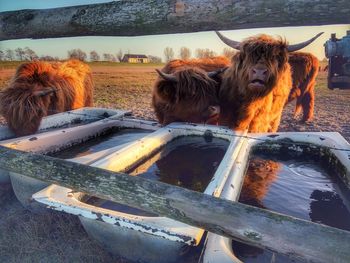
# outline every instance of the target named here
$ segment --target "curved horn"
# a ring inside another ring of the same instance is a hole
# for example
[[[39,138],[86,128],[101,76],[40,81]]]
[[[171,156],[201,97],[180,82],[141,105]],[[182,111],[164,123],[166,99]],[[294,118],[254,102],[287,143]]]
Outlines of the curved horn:
[[[38,96],[40,97],[45,96],[54,92],[58,90],[55,88],[47,87],[46,90],[37,91],[33,92],[33,96]]]
[[[233,48],[237,50],[241,49],[240,48],[240,42],[232,40],[222,35],[220,32],[216,31],[215,31],[218,36],[224,43]]]
[[[291,52],[299,50],[305,47],[310,44],[325,32],[321,32],[317,34],[317,35],[310,39],[304,42],[292,45],[288,45],[288,47],[287,48],[289,52]]]
[[[229,68],[227,67],[225,67],[218,70],[214,71],[212,71],[207,73],[208,77],[212,78],[216,77],[219,73],[220,74],[224,72]]]
[[[178,82],[176,78],[173,74],[168,74],[161,71],[157,69],[156,70],[160,77],[161,77],[165,80],[167,80],[173,82]]]

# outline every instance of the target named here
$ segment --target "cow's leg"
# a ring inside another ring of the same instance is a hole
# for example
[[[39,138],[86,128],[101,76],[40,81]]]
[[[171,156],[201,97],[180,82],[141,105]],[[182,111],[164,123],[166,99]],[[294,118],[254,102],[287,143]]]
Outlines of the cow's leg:
[[[302,97],[298,96],[300,97],[297,97],[295,108],[293,117],[296,119],[300,114],[303,108],[302,105],[302,101],[303,101]]]
[[[312,90],[307,92],[303,97],[302,100],[303,116],[302,121],[307,122],[307,121],[311,121],[313,119],[314,111],[314,95],[313,88]]]

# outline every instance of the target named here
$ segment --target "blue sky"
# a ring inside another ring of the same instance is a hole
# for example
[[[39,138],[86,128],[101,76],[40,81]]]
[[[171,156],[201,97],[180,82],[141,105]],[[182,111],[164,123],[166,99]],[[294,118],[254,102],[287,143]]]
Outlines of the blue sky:
[[[9,48],[14,49],[27,46],[35,51],[39,55],[47,55],[56,56],[63,58],[67,58],[67,50],[75,48],[79,48],[88,53],[94,49],[102,56],[103,53],[107,53],[116,54],[120,49],[125,53],[136,53],[150,55],[155,55],[163,58],[163,52],[165,47],[173,47],[176,56],[183,45],[190,48],[194,56],[195,48],[209,48],[220,54],[225,46],[218,38],[215,33],[211,32],[190,33],[186,34],[158,35],[135,37],[80,37],[47,39],[33,40],[29,39],[2,41],[0,43],[0,49],[4,50]],[[303,41],[313,36],[319,32],[323,31],[326,33],[302,51],[314,53],[320,59],[325,58],[323,44],[329,38],[331,33],[336,33],[338,37],[345,36],[346,30],[350,30],[350,25],[328,25],[326,26],[269,28],[222,31],[225,35],[239,41],[247,37],[261,33],[272,35],[279,35],[285,37],[291,44]],[[94,3],[111,2],[104,0],[45,0],[16,0],[14,1],[0,0],[0,12],[21,9],[33,9],[50,8]]]

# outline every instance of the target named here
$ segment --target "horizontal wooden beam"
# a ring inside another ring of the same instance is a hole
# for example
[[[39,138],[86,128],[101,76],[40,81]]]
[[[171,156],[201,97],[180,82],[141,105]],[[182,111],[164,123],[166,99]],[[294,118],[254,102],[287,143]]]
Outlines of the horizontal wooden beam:
[[[337,24],[350,24],[350,0],[321,0],[317,1],[311,0],[296,1],[292,0],[276,0],[272,1],[258,0],[251,1],[229,0],[135,0],[131,1],[121,0],[108,3],[86,5],[51,9],[10,11],[0,13],[0,40],[27,38],[44,38],[86,36],[130,36],[193,32],[215,30],[227,30],[249,28],[292,26],[303,26]]]
[[[200,227],[217,234],[222,235],[253,245],[313,262],[349,262],[350,254],[350,232],[340,230],[253,207],[217,198],[211,196],[158,182],[96,168],[46,156],[23,152],[0,146],[0,168],[67,187],[79,191],[141,209],[174,219],[190,225]]]

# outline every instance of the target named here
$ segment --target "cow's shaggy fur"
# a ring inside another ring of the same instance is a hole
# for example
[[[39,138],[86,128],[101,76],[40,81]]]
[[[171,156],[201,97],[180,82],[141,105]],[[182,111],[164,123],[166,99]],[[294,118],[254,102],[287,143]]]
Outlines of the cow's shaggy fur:
[[[152,100],[152,105],[159,122],[162,124],[166,124],[177,121],[199,123],[217,124],[219,111],[218,93],[220,77],[210,78],[207,74],[207,72],[221,69],[227,67],[230,63],[228,59],[220,57],[209,59],[175,60],[168,63],[162,70],[164,73],[173,74],[177,81],[175,82],[159,77],[154,86]]]
[[[199,68],[207,72],[215,71],[219,69],[224,68],[229,66],[231,62],[228,58],[221,56],[216,57],[199,59],[193,59],[183,60],[179,59],[173,60],[166,64],[162,70],[163,72],[168,73],[173,73],[177,70],[186,67],[192,68],[193,67]]]
[[[43,117],[56,113],[93,105],[93,84],[91,72],[89,66],[77,60],[71,60],[61,63],[59,62],[51,63],[39,61],[25,63],[19,66],[9,86],[4,91],[0,93],[0,112],[5,118],[10,128],[14,131],[17,136],[28,135],[36,132]]]
[[[289,56],[289,62],[292,70],[292,74],[293,86],[289,95],[288,102],[290,102],[296,99],[296,104],[294,113],[294,117],[297,117],[302,111],[303,113],[302,121],[310,121],[313,119],[314,111],[314,102],[315,98],[314,89],[316,82],[316,78],[318,74],[319,70],[319,62],[317,58],[313,55],[309,53],[297,52],[292,52]]]
[[[288,52],[286,42],[280,39],[275,39],[266,35],[261,35],[249,38],[242,42],[240,48],[240,52],[236,53],[232,58],[232,65],[224,72],[219,95],[221,109],[220,124],[227,126],[236,130],[243,130],[248,129],[249,132],[274,132],[278,130],[283,108],[288,98],[292,83],[290,66],[288,62]],[[265,76],[262,84],[261,79],[257,82],[255,75],[255,70],[262,72]]]

